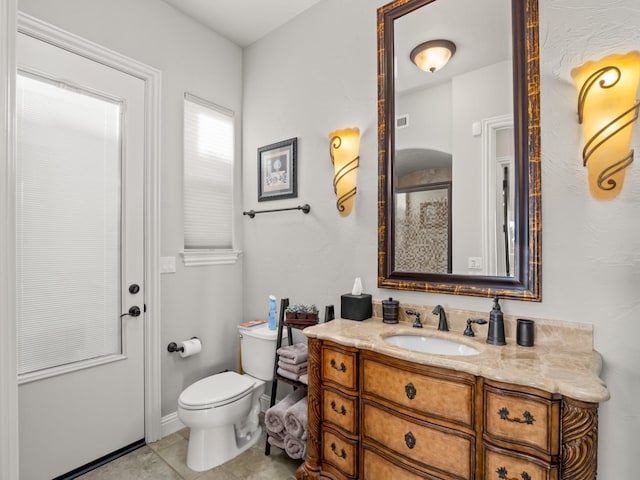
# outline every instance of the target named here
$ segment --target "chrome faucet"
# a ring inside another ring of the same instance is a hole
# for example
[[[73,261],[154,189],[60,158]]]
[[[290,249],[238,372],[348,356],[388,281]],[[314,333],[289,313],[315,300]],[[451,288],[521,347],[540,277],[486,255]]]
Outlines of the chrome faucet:
[[[413,324],[413,328],[423,328],[423,326],[420,319],[420,313],[412,310],[407,310],[404,312],[408,315],[414,315],[416,318]]]
[[[440,305],[436,305],[433,311],[431,312],[435,315],[439,315],[439,319],[438,330],[441,331],[449,331],[446,315],[444,308]]]

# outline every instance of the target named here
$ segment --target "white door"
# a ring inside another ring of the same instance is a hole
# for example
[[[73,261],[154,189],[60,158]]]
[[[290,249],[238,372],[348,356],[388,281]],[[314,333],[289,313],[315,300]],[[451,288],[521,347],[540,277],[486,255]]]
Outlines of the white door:
[[[17,36],[17,143],[16,306],[18,335],[20,459],[21,480],[49,480],[144,439],[144,252],[143,233],[144,103],[145,81],[24,34]],[[142,312],[137,316],[123,315],[136,305]]]

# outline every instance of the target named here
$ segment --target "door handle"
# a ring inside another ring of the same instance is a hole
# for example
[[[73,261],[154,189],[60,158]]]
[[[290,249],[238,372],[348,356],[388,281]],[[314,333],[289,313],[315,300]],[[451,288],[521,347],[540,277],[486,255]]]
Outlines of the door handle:
[[[133,294],[137,294],[140,290],[140,286],[139,285],[134,283],[135,284],[131,284],[128,289],[129,293]]]
[[[139,307],[137,306],[132,306],[129,310],[128,312],[122,314],[121,317],[121,318],[128,315],[132,317],[138,317],[141,313],[141,311]]]

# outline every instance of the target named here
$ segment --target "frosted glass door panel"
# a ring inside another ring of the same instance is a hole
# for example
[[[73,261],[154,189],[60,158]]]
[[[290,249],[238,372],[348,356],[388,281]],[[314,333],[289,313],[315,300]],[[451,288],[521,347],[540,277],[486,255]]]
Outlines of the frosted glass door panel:
[[[122,106],[121,102],[22,72],[17,78],[17,199],[17,316],[19,373],[23,374],[108,355],[118,354],[122,351],[120,330],[121,214]]]

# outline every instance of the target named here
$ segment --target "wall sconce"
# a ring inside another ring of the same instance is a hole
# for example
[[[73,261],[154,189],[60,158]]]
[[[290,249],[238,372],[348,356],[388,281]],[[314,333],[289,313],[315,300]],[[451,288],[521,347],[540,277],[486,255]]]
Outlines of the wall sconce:
[[[330,154],[334,169],[334,178],[333,182],[334,190],[337,198],[336,207],[342,216],[349,216],[353,207],[354,197],[357,191],[356,184],[357,170],[359,166],[359,154],[360,132],[358,128],[348,128],[340,130],[336,130],[329,135],[330,141]]]
[[[583,151],[583,166],[587,167],[589,186],[592,197],[603,200],[612,199],[620,193],[624,182],[625,170],[633,161],[634,152],[630,148],[633,124],[638,117],[640,103],[635,99],[640,79],[640,52],[634,51],[627,54],[613,54],[595,62],[588,62],[572,71],[572,76],[579,91],[578,102],[578,111],[579,123],[583,125],[585,144]]]
[[[419,45],[412,50],[410,56],[412,62],[420,69],[432,73],[444,67],[456,52],[456,46],[452,41],[440,39],[425,42]]]

